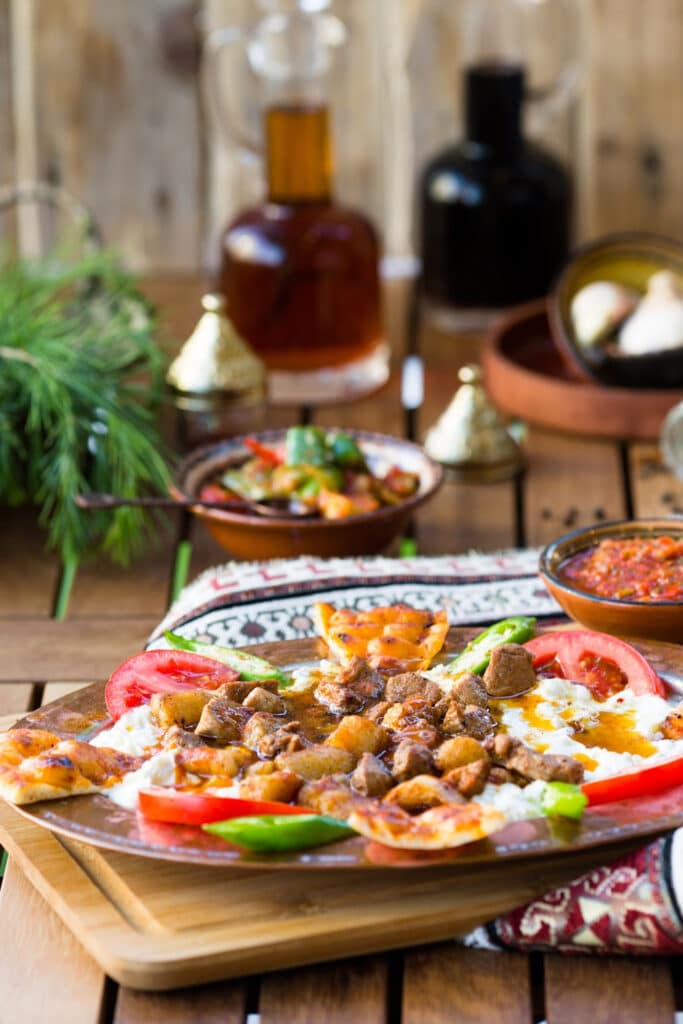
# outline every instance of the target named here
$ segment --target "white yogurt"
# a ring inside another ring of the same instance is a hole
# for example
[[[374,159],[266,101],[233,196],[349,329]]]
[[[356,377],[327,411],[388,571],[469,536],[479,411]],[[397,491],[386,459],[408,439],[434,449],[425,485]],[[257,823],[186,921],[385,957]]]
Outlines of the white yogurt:
[[[143,756],[149,747],[158,746],[165,730],[158,727],[152,722],[149,704],[143,704],[125,713],[116,721],[112,727],[98,734],[91,740],[92,744],[101,747],[108,747],[135,756]]]

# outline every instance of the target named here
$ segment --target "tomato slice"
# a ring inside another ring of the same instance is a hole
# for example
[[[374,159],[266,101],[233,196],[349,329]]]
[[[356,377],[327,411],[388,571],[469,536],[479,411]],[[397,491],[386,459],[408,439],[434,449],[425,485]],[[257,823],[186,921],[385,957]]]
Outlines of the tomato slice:
[[[675,786],[683,784],[683,756],[673,760],[646,767],[633,772],[605,779],[584,783],[581,788],[587,798],[590,806],[638,797],[654,795]]]
[[[541,669],[553,660],[561,669],[564,677],[587,686],[594,692],[597,700],[626,687],[636,694],[666,695],[664,684],[645,658],[629,644],[608,634],[585,630],[547,632],[532,639],[524,645],[532,654],[534,669]]]
[[[138,800],[138,808],[146,818],[156,821],[189,825],[202,825],[233,818],[269,814],[312,814],[310,809],[285,803],[225,797],[204,793],[196,793],[160,787],[152,787],[139,791]]]
[[[116,720],[127,711],[149,701],[153,693],[166,693],[199,688],[215,689],[224,683],[239,678],[239,672],[213,659],[188,652],[176,650],[152,650],[133,656],[116,669],[106,684],[105,701],[110,716]]]

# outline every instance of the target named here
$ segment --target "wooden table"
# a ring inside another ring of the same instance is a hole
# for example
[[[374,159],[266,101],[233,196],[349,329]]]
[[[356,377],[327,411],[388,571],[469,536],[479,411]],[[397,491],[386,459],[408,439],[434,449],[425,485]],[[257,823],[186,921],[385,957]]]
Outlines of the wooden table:
[[[261,1024],[337,1024],[343,1022],[427,1024],[503,1021],[507,1024],[602,1022],[671,1024],[675,1007],[683,1008],[680,962],[657,961],[489,953],[443,944],[163,994],[147,994],[121,988],[106,978],[11,861],[0,892],[3,947],[0,962],[0,1022],[52,1020],[56,1024],[135,1024],[139,1022],[255,1024],[259,1012]],[[104,678],[118,662],[139,649],[183,576],[178,542],[191,541],[190,576],[227,557],[198,527],[179,516],[157,547],[128,571],[101,562],[82,565],[73,581],[65,580],[57,560],[43,552],[41,535],[25,510],[0,510],[0,715],[18,714],[83,683]],[[526,436],[527,471],[520,481],[485,486],[447,482],[435,500],[419,514],[415,531],[420,554],[541,544],[581,524],[633,514],[664,514],[683,510],[683,487],[660,464],[656,445],[583,440],[532,429]],[[455,390],[458,365],[476,355],[477,344],[431,334],[426,337],[427,399],[420,419],[420,432],[432,423]],[[396,378],[379,396],[345,407],[321,410],[315,419],[324,424],[353,425],[399,433],[403,428]],[[174,338],[186,337],[196,319],[199,284],[185,280],[153,282],[148,290],[160,302]],[[278,410],[277,422],[290,422],[294,411]]]

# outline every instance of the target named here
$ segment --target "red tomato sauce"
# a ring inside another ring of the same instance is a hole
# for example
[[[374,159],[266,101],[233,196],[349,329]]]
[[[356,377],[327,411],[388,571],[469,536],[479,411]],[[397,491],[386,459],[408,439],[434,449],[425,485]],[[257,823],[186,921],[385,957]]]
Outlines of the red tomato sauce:
[[[683,600],[683,538],[665,536],[625,539],[603,540],[598,545],[570,557],[558,567],[558,577],[563,581],[585,592],[608,598],[640,602],[673,601]]]

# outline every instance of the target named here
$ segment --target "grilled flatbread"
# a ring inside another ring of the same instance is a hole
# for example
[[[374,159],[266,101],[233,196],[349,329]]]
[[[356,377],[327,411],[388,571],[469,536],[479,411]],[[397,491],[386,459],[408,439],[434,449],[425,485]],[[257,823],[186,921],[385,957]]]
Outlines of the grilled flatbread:
[[[10,802],[20,805],[46,800],[97,792],[120,780],[123,775],[139,767],[143,760],[109,748],[97,747],[78,740],[62,740],[59,736],[41,730],[17,729],[10,732],[0,740],[0,795]]]
[[[315,603],[314,608],[314,619],[319,632],[333,654],[345,663],[358,656],[363,658],[375,669],[387,672],[419,671],[427,668],[443,645],[448,629],[447,613],[444,609],[434,612],[418,610],[402,604],[363,611],[339,609],[328,603]]]

